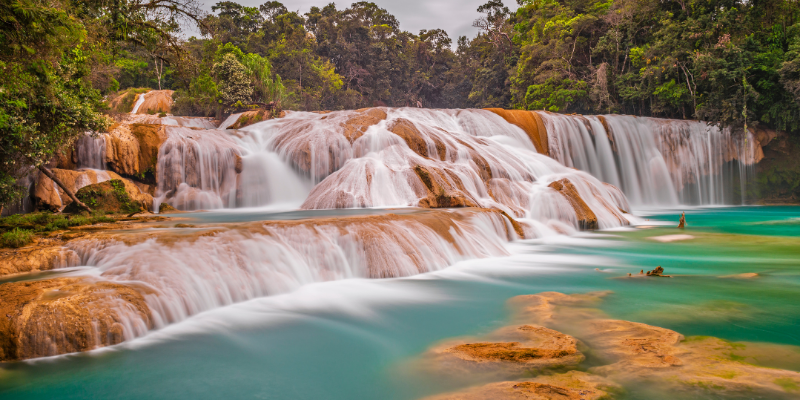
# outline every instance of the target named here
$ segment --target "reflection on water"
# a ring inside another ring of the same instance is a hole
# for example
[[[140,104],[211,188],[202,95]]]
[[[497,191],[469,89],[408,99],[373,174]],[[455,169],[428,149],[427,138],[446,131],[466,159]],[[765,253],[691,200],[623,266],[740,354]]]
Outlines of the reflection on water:
[[[101,351],[5,365],[0,370],[0,393],[3,399],[84,398],[206,398],[411,399],[462,388],[461,383],[427,377],[412,370],[410,361],[441,340],[467,335],[482,336],[510,323],[505,302],[512,296],[550,291],[578,293],[611,289],[612,293],[597,306],[610,317],[670,328],[687,336],[712,336],[736,342],[766,342],[775,347],[772,353],[761,351],[756,361],[746,350],[736,355],[771,367],[798,370],[800,363],[796,354],[800,340],[800,226],[776,222],[800,218],[800,207],[746,207],[730,209],[687,210],[687,230],[662,227],[510,244],[511,257],[462,261],[451,268],[410,278],[382,280],[353,279],[307,285],[292,292],[206,311],[129,343]],[[627,387],[629,399],[680,398],[672,394],[640,387]],[[630,278],[626,276],[661,265],[672,278]],[[197,221],[214,223],[237,218],[236,214],[185,214]],[[647,237],[690,233],[695,239],[661,244]],[[645,216],[653,222],[677,222],[680,211]],[[274,219],[306,218],[312,214],[286,213]],[[263,218],[256,213],[237,216],[243,218]]]

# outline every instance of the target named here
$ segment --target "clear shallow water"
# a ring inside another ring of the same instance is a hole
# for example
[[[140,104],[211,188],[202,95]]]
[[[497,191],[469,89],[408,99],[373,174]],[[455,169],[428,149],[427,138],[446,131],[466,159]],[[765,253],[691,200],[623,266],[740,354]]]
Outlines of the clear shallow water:
[[[436,342],[451,337],[486,333],[507,324],[506,300],[516,295],[552,291],[575,293],[602,290],[615,291],[600,306],[613,317],[664,326],[687,335],[709,335],[731,340],[771,342],[800,346],[800,246],[799,207],[746,207],[687,210],[687,231],[664,227],[513,244],[514,257],[465,261],[441,272],[409,278],[377,281],[351,280],[309,285],[293,293],[256,300],[206,312],[126,344],[101,351],[5,365],[0,370],[0,397],[4,399],[170,398],[409,399],[455,389],[455,384],[421,376],[410,367],[410,361]],[[672,279],[617,279],[659,265],[663,266]],[[647,238],[675,234],[692,234],[694,239],[663,244]],[[678,221],[678,211],[644,216],[653,221]],[[724,276],[754,272],[760,276],[753,279],[720,278]]]

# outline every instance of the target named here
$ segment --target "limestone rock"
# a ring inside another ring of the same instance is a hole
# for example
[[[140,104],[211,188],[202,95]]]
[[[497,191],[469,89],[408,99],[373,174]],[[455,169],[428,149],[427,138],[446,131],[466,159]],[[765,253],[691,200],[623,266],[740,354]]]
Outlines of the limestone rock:
[[[519,127],[528,134],[536,149],[540,154],[549,155],[549,142],[545,126],[541,117],[535,111],[517,110],[507,110],[496,108],[489,108],[487,110],[499,115],[508,122]]]
[[[549,186],[564,196],[570,204],[574,210],[578,221],[579,228],[582,230],[594,230],[598,229],[598,221],[597,217],[592,210],[581,197],[574,185],[567,178],[552,182]]]
[[[344,136],[352,143],[364,134],[369,127],[377,124],[381,121],[386,119],[387,115],[385,111],[379,108],[369,108],[357,110],[357,114],[353,116],[343,123],[344,131]]]
[[[137,111],[137,114],[159,114],[163,113],[166,114],[170,113],[173,102],[172,94],[175,92],[171,90],[155,90],[142,94],[138,95],[146,98]],[[134,103],[139,100],[138,96]]]
[[[413,170],[423,184],[426,191],[424,197],[419,201],[419,206],[425,208],[445,208],[468,207],[477,207],[478,202],[471,198],[463,188],[463,184],[457,176],[448,174],[446,170],[435,168],[431,166],[425,167],[417,165]]]
[[[577,347],[577,339],[554,330],[539,326],[528,325],[507,326],[480,338],[464,338],[445,342],[435,347],[428,352],[426,365],[435,373],[460,376],[464,375],[500,378],[512,378],[552,368],[577,367],[585,358]]]
[[[260,110],[247,111],[241,114],[234,124],[233,124],[226,129],[238,129],[263,121],[273,118],[271,110],[259,109]],[[284,116],[286,112],[281,112],[280,117]]]
[[[616,392],[620,390],[619,385],[611,381],[601,377],[577,371],[571,371],[567,373],[545,376],[541,376],[523,381],[514,381],[498,382],[472,388],[462,391],[429,397],[425,400],[482,400],[487,399],[510,400],[589,400],[610,399],[609,392]]]
[[[22,273],[44,271],[78,264],[79,258],[74,252],[63,247],[58,243],[54,243],[49,239],[39,239],[33,244],[17,249],[0,249],[0,276]]]
[[[601,365],[590,368],[587,372],[603,376],[616,382],[628,382],[634,385],[649,385],[664,393],[681,393],[675,398],[694,398],[711,387],[720,397],[733,396],[779,399],[793,398],[792,388],[800,384],[800,373],[755,364],[771,358],[761,355],[775,353],[775,346],[769,345],[731,343],[717,338],[701,337],[687,339],[679,333],[668,329],[636,322],[611,319],[595,307],[605,294],[567,295],[551,292],[536,295],[518,296],[509,301],[516,312],[516,320],[542,324],[550,328],[565,332],[583,341]]]
[[[143,176],[150,174],[153,179],[156,175],[159,149],[167,137],[166,128],[162,125],[140,124],[120,124],[113,127],[106,136],[106,162],[113,171],[126,176]]]
[[[0,361],[19,360],[88,350],[119,343],[136,335],[142,334],[152,327],[151,314],[142,294],[131,287],[108,282],[94,282],[87,279],[71,278],[58,278],[38,281],[7,283],[0,285],[0,319]]]

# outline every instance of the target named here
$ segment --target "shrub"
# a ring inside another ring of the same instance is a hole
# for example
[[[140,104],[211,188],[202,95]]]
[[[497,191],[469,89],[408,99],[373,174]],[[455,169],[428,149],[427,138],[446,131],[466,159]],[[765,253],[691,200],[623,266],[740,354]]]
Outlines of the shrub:
[[[17,248],[25,246],[33,241],[34,233],[28,230],[16,228],[12,230],[4,233],[0,237],[0,246],[5,247]]]

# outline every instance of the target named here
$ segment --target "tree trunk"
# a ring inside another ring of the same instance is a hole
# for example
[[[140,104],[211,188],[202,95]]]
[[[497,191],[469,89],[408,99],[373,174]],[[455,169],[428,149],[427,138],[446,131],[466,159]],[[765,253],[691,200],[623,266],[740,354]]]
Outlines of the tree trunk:
[[[80,201],[70,189],[47,168],[43,165],[38,167],[39,171],[40,171],[58,185],[79,207],[87,211],[92,211],[89,207]]]

